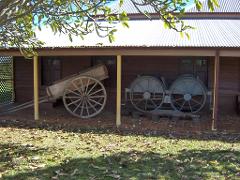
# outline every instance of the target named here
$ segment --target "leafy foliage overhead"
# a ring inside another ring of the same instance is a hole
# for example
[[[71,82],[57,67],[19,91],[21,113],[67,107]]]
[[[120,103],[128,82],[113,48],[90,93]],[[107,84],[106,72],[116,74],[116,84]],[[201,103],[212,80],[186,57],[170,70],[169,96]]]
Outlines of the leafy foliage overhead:
[[[36,38],[35,33],[36,28],[40,29],[45,26],[50,26],[54,33],[63,33],[68,34],[70,41],[73,36],[79,36],[82,38],[86,35],[94,31],[101,37],[108,37],[110,41],[114,41],[114,33],[116,30],[113,22],[123,23],[123,26],[129,27],[127,23],[128,19],[126,12],[114,12],[109,3],[116,1],[114,0],[0,0],[0,46],[3,48],[16,47],[23,51],[23,53],[31,52],[31,50],[44,44]],[[142,12],[139,8],[139,6],[151,5],[159,16],[164,22],[166,28],[174,29],[179,32],[183,32],[187,29],[191,28],[190,26],[186,25],[181,21],[181,17],[185,11],[186,5],[191,0],[130,0],[139,11],[139,12],[145,14],[147,17],[151,18],[148,12]],[[218,6],[217,0],[208,0],[208,5],[210,10],[214,10],[214,6]],[[200,10],[202,6],[201,0],[193,0],[198,10]],[[119,7],[123,4],[125,0],[119,0]]]

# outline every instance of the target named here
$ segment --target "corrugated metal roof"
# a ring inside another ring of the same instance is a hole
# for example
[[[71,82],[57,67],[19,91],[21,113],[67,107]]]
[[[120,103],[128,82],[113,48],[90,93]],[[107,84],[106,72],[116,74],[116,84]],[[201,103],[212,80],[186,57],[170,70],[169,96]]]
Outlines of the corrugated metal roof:
[[[130,28],[124,28],[121,24],[117,24],[116,27],[117,31],[115,35],[116,41],[112,43],[109,42],[107,38],[101,38],[94,33],[86,36],[84,40],[79,37],[73,37],[73,42],[70,42],[67,35],[54,35],[50,29],[44,29],[41,31],[36,32],[38,38],[46,43],[43,47],[112,47],[211,47],[220,48],[225,47],[240,48],[240,20],[210,20],[196,20],[185,20],[185,24],[191,25],[197,29],[188,31],[191,37],[189,41],[187,38],[181,38],[179,33],[173,30],[165,29],[161,20],[135,20],[129,21]]]
[[[142,6],[138,5],[136,9],[133,3],[129,0],[124,0],[122,5],[119,9],[119,5],[118,1],[111,6],[111,10],[112,9],[114,13],[119,13],[124,11],[128,14],[137,14],[139,13],[138,9],[137,9],[138,7],[142,12],[146,12],[145,11],[149,13],[156,13],[156,12],[152,6],[148,5]],[[140,4],[144,4],[144,1],[142,0],[133,0],[136,2]]]
[[[218,0],[219,4],[219,7],[215,7],[215,8],[214,12],[227,13],[240,13],[240,0]],[[209,7],[208,9],[208,4],[207,0],[203,0],[202,3],[203,4],[202,8],[200,12],[210,12]],[[186,12],[199,12],[196,8],[196,6],[193,6],[193,7],[187,10]]]
[[[214,12],[229,13],[240,13],[240,0],[218,0],[219,2],[220,8],[216,7]],[[116,13],[119,12],[125,11],[128,14],[137,14],[139,13],[137,9],[130,0],[124,0],[124,2],[121,8],[119,8],[118,2],[114,3],[111,7]],[[146,11],[149,13],[156,13],[152,6],[148,5],[144,6],[138,6],[138,7],[142,12]],[[201,12],[210,12],[209,7],[208,9],[208,4],[207,0],[202,0],[203,6]],[[193,12],[195,13],[200,11],[197,10],[195,4],[191,5],[193,6],[187,7],[186,8],[186,12],[190,12],[189,13]],[[135,1],[141,3],[139,4],[143,4],[143,0],[135,0]]]

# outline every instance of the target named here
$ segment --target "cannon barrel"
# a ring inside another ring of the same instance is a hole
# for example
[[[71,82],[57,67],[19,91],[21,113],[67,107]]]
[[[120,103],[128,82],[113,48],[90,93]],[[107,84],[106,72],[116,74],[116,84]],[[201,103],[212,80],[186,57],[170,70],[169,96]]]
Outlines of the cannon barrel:
[[[101,81],[108,78],[108,71],[106,66],[102,64],[100,64],[95,66],[94,66],[84,70],[76,74],[71,75],[64,78],[60,80],[56,81],[51,85],[46,88],[47,95],[48,95],[50,99],[55,99],[55,100],[60,98],[63,96],[65,89],[67,86],[72,80],[81,76],[87,76],[92,77],[100,81]]]

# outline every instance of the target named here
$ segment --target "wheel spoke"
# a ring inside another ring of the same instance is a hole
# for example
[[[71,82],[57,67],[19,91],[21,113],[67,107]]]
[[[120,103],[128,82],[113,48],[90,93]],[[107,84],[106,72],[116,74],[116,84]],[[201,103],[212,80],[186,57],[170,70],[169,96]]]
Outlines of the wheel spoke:
[[[190,107],[191,112],[193,112],[192,107],[190,101],[188,101],[189,109]]]
[[[143,100],[143,98],[135,98],[131,101],[138,101],[136,102]]]
[[[81,96],[66,96],[67,98],[72,99],[81,98]]]
[[[146,98],[145,103],[145,107],[144,105],[146,111],[147,109],[147,104],[148,100]]]
[[[92,103],[88,100],[87,99],[87,103],[93,108],[96,113],[97,111],[97,110]]]
[[[136,106],[142,102],[143,101],[145,100],[143,99],[142,99],[136,103]]]
[[[102,95],[98,95],[100,96],[89,96],[89,98],[104,98],[106,96]]]
[[[174,99],[175,102],[179,102],[180,100],[184,100],[184,98],[182,97],[180,98]]]
[[[86,109],[88,117],[89,115],[89,110],[87,105],[87,101],[85,101]]]
[[[91,97],[93,95],[98,93],[99,92],[103,91],[103,89],[100,89],[90,94],[87,94]]]
[[[70,102],[72,103],[66,104],[69,106],[76,103],[77,102],[81,100],[81,99],[81,98],[74,101]]]
[[[151,103],[152,101],[152,103],[156,109],[157,105],[151,98],[150,101]]]
[[[195,94],[197,95],[192,95],[192,97],[194,97],[201,96],[201,100],[202,99],[204,95],[202,94]]]
[[[96,81],[88,92],[87,94],[88,96],[90,92],[97,86],[97,82]]]
[[[83,114],[85,101],[83,99],[82,108],[80,114],[81,118]]]
[[[66,91],[70,91],[69,92],[79,96],[81,95],[77,93],[76,92],[69,89],[66,89]],[[79,91],[78,90],[78,92],[79,92]]]
[[[73,82],[72,83],[73,85],[76,89],[82,96],[83,93],[82,92],[77,85]]]
[[[75,113],[77,109],[81,106],[82,102],[83,101],[80,101],[77,107],[74,109],[73,113]]]
[[[175,101],[175,105],[176,104],[179,106],[181,106],[181,104]]]
[[[87,84],[85,88],[85,94],[87,94],[87,92],[89,85],[90,79],[88,79]]]
[[[83,94],[85,92],[84,88],[84,84],[83,83],[82,78],[80,78],[80,82],[81,86],[80,87]]]
[[[192,101],[197,104],[201,105],[201,102],[198,101],[192,98],[191,101]]]
[[[89,97],[89,101],[95,102],[93,103],[100,105],[100,106],[104,105],[100,103],[90,98]]]
[[[181,106],[180,111],[182,110],[186,102],[185,100]]]

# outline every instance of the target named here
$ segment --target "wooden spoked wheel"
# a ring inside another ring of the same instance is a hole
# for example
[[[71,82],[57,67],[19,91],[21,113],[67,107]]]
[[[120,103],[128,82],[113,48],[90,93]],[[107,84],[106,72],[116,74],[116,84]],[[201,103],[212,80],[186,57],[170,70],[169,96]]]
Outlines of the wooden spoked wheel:
[[[203,83],[199,80],[191,76],[184,76],[179,78],[174,82],[170,88],[170,92],[171,104],[172,108],[178,111],[186,113],[196,113],[200,111],[205,105],[207,96],[206,89]]]
[[[64,92],[63,99],[64,105],[67,110],[73,115],[77,117],[84,118],[88,118],[93,117],[97,115],[102,111],[105,106],[107,97],[107,94],[105,88],[102,83],[98,80],[94,78],[86,76],[81,76],[74,79],[69,83]]]
[[[130,87],[130,100],[133,106],[138,110],[144,112],[149,112],[157,109],[160,108],[164,101],[165,91],[164,87],[161,81],[154,77],[150,76],[142,76],[137,78],[133,81],[133,82]]]

